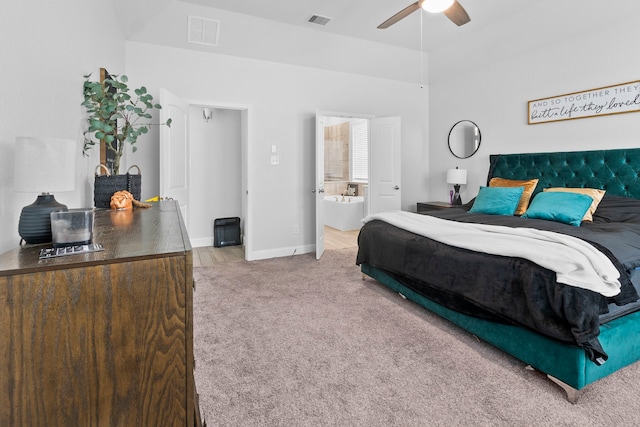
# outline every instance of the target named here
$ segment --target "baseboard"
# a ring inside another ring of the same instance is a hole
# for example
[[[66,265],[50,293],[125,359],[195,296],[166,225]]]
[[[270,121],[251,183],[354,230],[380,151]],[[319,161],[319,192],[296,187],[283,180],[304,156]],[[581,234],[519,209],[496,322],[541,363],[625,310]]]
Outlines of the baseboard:
[[[214,240],[212,236],[210,237],[204,237],[200,238],[190,239],[191,246],[194,247],[200,247],[213,246],[214,242],[213,240]]]
[[[315,252],[316,248],[315,245],[304,245],[302,246],[295,246],[265,250],[261,251],[255,251],[251,254],[245,254],[250,257],[248,260],[257,260],[303,254],[313,252]],[[195,248],[202,247],[213,246],[213,237],[204,237],[202,238],[190,239],[191,246]]]
[[[260,251],[253,251],[249,260],[258,260],[265,259],[288,256],[297,255],[313,252],[315,252],[315,245],[303,245],[305,246],[300,246],[280,248]]]

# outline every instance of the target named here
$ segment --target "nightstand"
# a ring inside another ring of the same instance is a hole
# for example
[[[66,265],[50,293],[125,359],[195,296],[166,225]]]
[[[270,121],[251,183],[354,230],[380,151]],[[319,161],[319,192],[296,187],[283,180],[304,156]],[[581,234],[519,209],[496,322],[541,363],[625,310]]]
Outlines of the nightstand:
[[[455,207],[457,206],[452,205],[448,202],[440,202],[434,201],[436,202],[417,202],[417,213],[420,213],[429,211],[446,209]]]

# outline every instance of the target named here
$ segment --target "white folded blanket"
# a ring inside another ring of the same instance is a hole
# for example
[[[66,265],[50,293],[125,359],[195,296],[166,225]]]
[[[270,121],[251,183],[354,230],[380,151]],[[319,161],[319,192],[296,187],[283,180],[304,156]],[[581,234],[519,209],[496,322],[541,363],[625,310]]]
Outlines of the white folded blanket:
[[[370,215],[363,220],[364,223],[374,220],[381,220],[395,226],[445,244],[475,251],[504,256],[517,257],[529,260],[556,273],[557,282],[594,291],[608,297],[617,295],[620,291],[619,273],[609,258],[590,244],[578,238],[553,232],[529,228],[515,228],[493,225],[457,222],[403,211],[388,211]]]

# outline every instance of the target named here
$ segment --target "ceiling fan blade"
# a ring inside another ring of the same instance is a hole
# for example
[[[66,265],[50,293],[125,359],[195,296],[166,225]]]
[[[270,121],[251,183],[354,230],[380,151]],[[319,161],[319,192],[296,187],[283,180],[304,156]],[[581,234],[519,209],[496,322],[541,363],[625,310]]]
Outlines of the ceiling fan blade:
[[[463,25],[470,22],[470,18],[466,11],[460,3],[456,0],[454,2],[448,9],[443,12],[452,22],[459,26]]]
[[[385,21],[376,28],[383,29],[387,28],[392,25],[419,9],[420,9],[420,2],[418,1],[413,4],[407,7],[401,11],[397,13],[390,18]]]

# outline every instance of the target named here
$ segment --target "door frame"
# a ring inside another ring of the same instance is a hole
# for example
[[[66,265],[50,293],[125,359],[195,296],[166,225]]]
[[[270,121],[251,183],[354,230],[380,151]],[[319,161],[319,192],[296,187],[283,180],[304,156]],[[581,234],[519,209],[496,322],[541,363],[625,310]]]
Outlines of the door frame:
[[[245,260],[249,261],[254,259],[253,248],[253,238],[252,227],[253,223],[252,210],[252,200],[253,196],[252,191],[254,179],[252,163],[250,154],[254,143],[253,106],[250,104],[240,104],[206,100],[184,99],[191,106],[207,107],[217,109],[237,110],[241,112],[241,177],[243,236],[243,243],[245,256]]]
[[[371,121],[376,116],[367,114],[360,114],[320,110],[316,110],[316,120],[321,118],[334,117],[349,119],[366,119],[369,127]],[[324,252],[324,234],[323,230],[324,224],[324,217],[322,215],[323,223],[321,228],[318,222],[318,215],[316,214],[316,224],[315,222],[316,236],[315,242],[316,248],[316,259],[319,260]],[[316,162],[315,169],[316,170],[314,182],[314,187],[313,191],[315,196],[315,204],[316,212],[319,208],[318,204],[319,200],[324,200],[319,196],[321,195],[320,190],[324,191],[324,188],[319,188],[317,183],[318,177],[318,157],[316,154],[315,158]],[[319,131],[317,121],[316,123],[316,139],[315,144],[317,153]],[[318,241],[322,239],[322,247],[318,248]],[[370,144],[368,144],[369,155],[371,151]],[[365,203],[371,203],[368,199]],[[370,171],[370,161],[368,167]],[[325,168],[323,164],[321,168]]]

